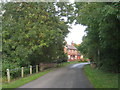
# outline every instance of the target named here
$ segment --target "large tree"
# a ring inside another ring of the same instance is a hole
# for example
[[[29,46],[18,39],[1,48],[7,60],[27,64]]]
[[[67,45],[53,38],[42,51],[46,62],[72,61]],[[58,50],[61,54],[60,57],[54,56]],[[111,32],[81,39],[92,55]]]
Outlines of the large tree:
[[[112,3],[108,2],[110,3],[104,2],[106,3],[76,3],[77,16],[76,17],[77,23],[80,23],[87,26],[87,27],[86,31],[87,35],[86,37],[85,35],[82,43],[80,47],[81,52],[82,52],[97,63],[97,66],[100,68],[106,69],[107,70],[118,71],[118,60],[119,52],[118,52],[120,48],[120,44],[118,40],[120,40],[120,36],[119,38],[120,33],[119,28],[120,30],[120,17],[119,19],[120,13],[120,9],[119,5],[120,3],[114,2]]]
[[[68,32],[68,27],[67,23],[59,17],[63,14],[56,10],[57,4],[50,2],[52,3],[34,2],[28,2],[30,3],[24,2],[8,2],[3,5],[3,11],[4,11],[2,20],[2,24],[3,32],[2,30],[3,38],[3,70],[4,72],[6,68],[14,68],[20,66],[24,66],[32,64],[33,65],[38,64],[41,62],[52,62],[53,60],[57,60],[61,58],[64,54],[63,52],[64,40],[65,37],[69,31]],[[59,3],[58,6],[60,5]],[[62,10],[64,9],[59,9]]]

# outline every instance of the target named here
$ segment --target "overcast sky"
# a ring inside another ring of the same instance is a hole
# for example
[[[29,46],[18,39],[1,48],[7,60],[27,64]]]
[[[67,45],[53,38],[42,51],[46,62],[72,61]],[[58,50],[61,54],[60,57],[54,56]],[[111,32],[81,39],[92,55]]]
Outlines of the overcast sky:
[[[70,32],[65,39],[69,45],[70,44],[71,44],[72,41],[77,44],[80,44],[82,42],[82,38],[85,34],[85,32],[84,32],[86,28],[87,27],[79,24],[76,25],[72,24],[71,27],[72,25],[72,29],[69,29]]]

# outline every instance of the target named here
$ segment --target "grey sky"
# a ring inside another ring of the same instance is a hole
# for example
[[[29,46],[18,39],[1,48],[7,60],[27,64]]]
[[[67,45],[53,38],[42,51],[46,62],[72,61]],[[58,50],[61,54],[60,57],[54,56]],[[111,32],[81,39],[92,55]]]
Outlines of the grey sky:
[[[72,41],[77,44],[80,44],[82,41],[82,37],[87,33],[84,32],[86,28],[87,27],[80,24],[78,24],[76,25],[73,24],[71,25],[72,29],[69,29],[70,32],[65,39],[69,45],[70,44],[71,44]]]

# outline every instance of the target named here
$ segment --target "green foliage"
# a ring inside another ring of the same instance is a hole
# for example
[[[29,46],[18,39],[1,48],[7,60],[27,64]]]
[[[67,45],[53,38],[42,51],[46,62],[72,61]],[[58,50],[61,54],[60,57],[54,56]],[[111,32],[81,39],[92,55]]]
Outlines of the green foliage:
[[[35,74],[22,78],[19,79],[11,82],[10,83],[6,83],[2,85],[2,88],[5,88],[3,89],[8,88],[17,88],[21,86],[34,80],[46,74],[52,70],[44,70],[46,71]]]
[[[84,67],[85,73],[92,84],[93,84],[94,88],[99,88],[97,89],[102,88],[102,89],[105,88],[107,89],[108,87],[109,89],[112,88],[113,89],[114,88],[118,89],[119,86],[117,85],[119,84],[118,81],[118,74],[106,72],[104,72],[101,70],[96,69],[92,69],[89,65],[87,65]]]
[[[20,78],[16,80],[9,83],[2,83],[2,88],[17,88],[23,85],[36,79],[54,70],[53,68],[46,70],[42,72],[36,74],[25,76],[27,77]],[[62,67],[64,67],[71,64],[75,64],[79,62],[76,61],[72,61],[74,62],[65,62],[60,65],[57,67],[56,68],[56,69]],[[26,71],[25,70],[25,72],[26,72]]]
[[[116,72],[118,72],[118,58],[120,55],[118,51],[119,51],[120,47],[120,42],[119,44],[120,36],[119,38],[120,32],[120,20],[119,15],[120,17],[120,11],[119,2],[109,3],[105,2],[103,3],[76,3],[76,11],[78,15],[76,18],[77,19],[77,23],[80,23],[87,26],[87,27],[86,31],[87,35],[83,37],[83,41],[79,48],[79,49],[83,54],[91,59],[91,61],[95,61],[97,64],[98,68],[103,68],[104,70],[108,70]]]
[[[67,62],[68,58],[67,54],[63,54],[61,57],[62,62]]]
[[[5,75],[6,69],[9,68],[11,69],[17,67],[32,65],[38,64],[41,62],[52,62],[55,60],[61,59],[62,55],[64,55],[63,50],[64,43],[63,42],[65,37],[69,31],[68,30],[68,24],[67,26],[66,22],[62,21],[60,16],[58,16],[59,12],[57,12],[55,7],[55,3],[32,2],[26,3],[28,2],[8,2],[3,5],[3,10],[5,11],[3,14],[2,22],[3,29],[2,33],[3,37],[3,75]]]

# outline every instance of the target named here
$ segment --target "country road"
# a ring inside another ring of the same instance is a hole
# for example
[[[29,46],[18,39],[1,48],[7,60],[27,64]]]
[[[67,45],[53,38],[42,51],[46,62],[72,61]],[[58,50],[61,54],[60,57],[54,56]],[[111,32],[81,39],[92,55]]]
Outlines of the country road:
[[[48,73],[45,75],[35,80],[20,87],[18,88],[93,88],[93,86],[92,86],[87,78],[84,73],[83,68],[84,64],[85,65],[89,63],[77,63],[79,64],[75,64],[69,65],[65,67],[60,68]]]

